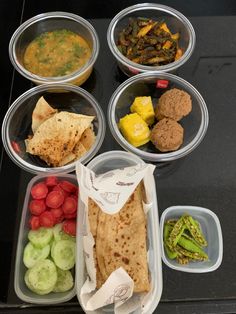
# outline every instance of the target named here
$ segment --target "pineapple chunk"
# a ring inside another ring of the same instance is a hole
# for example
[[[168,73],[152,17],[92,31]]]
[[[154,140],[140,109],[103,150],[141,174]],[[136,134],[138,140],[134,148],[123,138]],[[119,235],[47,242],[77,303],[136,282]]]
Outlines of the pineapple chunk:
[[[153,124],[154,122],[155,115],[153,107],[152,100],[150,96],[144,96],[142,97],[136,97],[133,103],[130,108],[131,112],[135,112],[140,115],[143,120],[149,125]]]
[[[123,135],[127,141],[131,144],[136,147],[138,147],[147,143],[150,139],[150,131],[146,122],[136,113],[130,113],[132,114],[128,114],[119,120],[119,127]]]

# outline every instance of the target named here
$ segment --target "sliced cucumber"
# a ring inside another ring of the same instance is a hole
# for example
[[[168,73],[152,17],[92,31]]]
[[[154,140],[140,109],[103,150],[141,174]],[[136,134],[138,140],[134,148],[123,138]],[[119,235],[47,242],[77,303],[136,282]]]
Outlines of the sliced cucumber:
[[[33,245],[38,248],[42,248],[46,246],[51,240],[53,236],[53,233],[52,228],[46,228],[42,227],[36,230],[30,230],[28,234],[28,238]]]
[[[56,284],[53,289],[53,292],[65,292],[69,290],[73,287],[74,284],[73,277],[70,271],[68,270],[62,270],[59,268],[57,268],[57,274],[58,276]]]
[[[37,261],[42,260],[47,258],[50,252],[50,245],[46,245],[45,247],[41,248],[36,248],[30,241],[26,246],[24,250],[23,259],[24,265],[28,268],[29,268],[33,267],[36,263]]]
[[[61,269],[63,270],[67,270],[72,269],[75,263],[75,244],[73,241],[69,240],[62,240],[58,242],[55,242],[55,244],[51,252],[51,255],[56,265],[57,266]]]
[[[28,269],[25,274],[25,275],[24,279],[27,286],[31,291],[35,293],[40,295],[44,295],[50,293],[52,291],[50,287],[50,289],[41,290],[37,289],[35,290],[31,285],[29,281],[29,277],[30,269]]]
[[[54,256],[53,258],[54,254],[54,249],[57,242],[55,241],[53,241],[51,245],[51,256],[54,262]]]
[[[47,291],[47,293],[51,292],[53,289],[57,281],[57,272],[55,264],[50,260],[49,259],[45,259],[45,260],[38,261],[33,267],[28,270],[27,280],[29,287],[31,287],[34,292],[39,293]]]
[[[65,233],[62,228],[62,223],[58,223],[60,224],[56,224],[53,228],[53,233],[55,241],[66,240],[71,240],[75,241],[75,237],[73,237]]]

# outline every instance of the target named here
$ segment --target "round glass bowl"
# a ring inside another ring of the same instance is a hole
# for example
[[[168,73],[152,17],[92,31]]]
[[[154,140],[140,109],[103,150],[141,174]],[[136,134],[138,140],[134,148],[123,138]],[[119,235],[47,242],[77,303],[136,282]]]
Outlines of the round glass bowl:
[[[204,100],[200,94],[190,83],[179,77],[169,73],[162,73],[150,72],[136,75],[128,79],[119,86],[110,99],[108,110],[108,121],[112,134],[116,140],[124,149],[137,155],[144,160],[154,162],[167,162],[175,160],[185,156],[192,152],[200,143],[204,137],[207,130],[209,119],[207,107]],[[120,131],[118,124],[120,119],[130,112],[130,107],[136,96],[151,96],[153,105],[155,107],[159,98],[163,93],[172,88],[176,88],[185,91],[191,96],[192,104],[192,111],[185,117],[179,121],[184,129],[184,136],[183,143],[178,150],[170,152],[161,152],[155,148],[153,144],[150,141],[146,144],[136,148],[125,139]],[[158,88],[157,86],[158,80],[168,80],[168,88]]]
[[[118,62],[119,67],[126,75],[131,76],[140,73],[150,71],[173,72],[188,60],[193,52],[196,40],[194,28],[189,21],[183,14],[172,8],[164,5],[151,3],[143,3],[128,7],[118,13],[112,20],[109,25],[107,33],[107,39],[110,50]],[[169,64],[158,66],[154,66],[142,65],[131,61],[121,53],[117,47],[118,37],[119,33],[128,25],[130,18],[136,18],[140,17],[153,19],[155,21],[165,21],[172,34],[176,33],[180,33],[179,46],[184,52],[182,56],[177,60]]]
[[[93,116],[95,117],[92,123],[96,139],[93,145],[87,153],[80,158],[80,162],[87,163],[97,152],[101,146],[105,135],[105,120],[103,112],[95,98],[82,88],[68,84],[55,84],[44,84],[33,88],[27,91],[15,100],[13,104],[9,108],[4,118],[2,126],[2,139],[5,150],[14,163],[24,170],[35,174],[42,173],[56,174],[57,173],[68,173],[74,171],[76,160],[61,167],[51,167],[38,157],[30,154],[26,152],[25,141],[32,132],[31,126],[32,122],[32,113],[39,98],[43,96],[50,106],[59,110]]]
[[[81,17],[72,13],[62,12],[50,12],[48,13],[43,13],[29,19],[19,26],[12,36],[9,45],[9,54],[11,62],[17,71],[22,75],[36,84],[53,83],[71,83],[79,86],[87,80],[91,73],[99,52],[99,40],[96,31],[90,23]],[[88,44],[91,50],[91,56],[87,63],[82,68],[67,75],[54,77],[45,77],[34,74],[30,72],[25,68],[23,60],[25,51],[28,45],[37,37],[41,34],[46,32],[58,30],[63,30],[63,29],[71,31],[83,37]]]

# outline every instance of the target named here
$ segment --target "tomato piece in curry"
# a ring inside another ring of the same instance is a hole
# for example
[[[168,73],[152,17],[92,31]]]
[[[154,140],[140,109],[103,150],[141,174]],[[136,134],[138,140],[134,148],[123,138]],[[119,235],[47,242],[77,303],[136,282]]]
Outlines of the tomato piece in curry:
[[[71,31],[65,29],[61,29],[43,33],[34,39],[27,47],[24,56],[24,65],[27,70],[37,75],[45,77],[55,77],[67,75],[82,68],[87,63],[91,56],[91,50],[85,39],[79,35]]]

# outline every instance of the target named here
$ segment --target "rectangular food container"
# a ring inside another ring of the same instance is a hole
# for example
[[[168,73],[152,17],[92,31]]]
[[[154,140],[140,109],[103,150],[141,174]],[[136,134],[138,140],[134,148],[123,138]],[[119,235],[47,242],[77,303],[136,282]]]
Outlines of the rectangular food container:
[[[175,270],[191,273],[204,273],[214,271],[220,266],[222,261],[223,255],[223,243],[222,232],[220,222],[218,218],[215,213],[208,209],[203,207],[193,206],[180,205],[176,206],[172,206],[165,209],[161,216],[160,222],[161,242],[162,258],[164,263],[169,267]],[[206,239],[208,244],[205,250],[209,258],[207,261],[201,261],[191,262],[185,265],[178,264],[175,259],[169,259],[165,251],[163,238],[164,228],[165,221],[172,219],[177,219],[186,214],[188,214],[198,221],[200,225],[202,231]]]
[[[23,256],[24,248],[28,241],[27,235],[30,230],[28,224],[30,216],[30,212],[28,206],[30,199],[30,193],[32,186],[44,180],[49,175],[38,175],[33,177],[28,184],[25,196],[19,232],[16,254],[15,268],[14,279],[14,285],[15,291],[18,297],[23,301],[28,303],[39,304],[53,304],[62,303],[67,301],[73,298],[76,294],[76,290],[75,283],[73,288],[69,291],[65,292],[52,292],[48,294],[44,295],[39,295],[29,290],[25,283],[24,278],[25,273],[27,269],[23,262]],[[75,175],[65,174],[56,174],[55,176],[60,180],[67,180],[74,184],[77,184],[77,180]],[[75,275],[74,273],[74,282],[76,282]]]
[[[160,237],[156,190],[154,178],[152,175],[149,179],[153,201],[153,205],[147,214],[147,238],[149,272],[152,284],[151,287],[151,292],[145,305],[142,309],[140,308],[132,313],[152,314],[156,308],[161,298],[163,284],[162,277],[161,251],[160,244]],[[98,175],[109,171],[115,169],[132,166],[143,161],[138,157],[130,153],[119,151],[112,151],[100,155],[92,160],[87,166],[88,168],[92,170]],[[77,256],[76,271],[77,297],[80,302],[80,291],[87,277],[86,269],[83,252],[83,236],[86,232],[86,219],[85,206],[80,199],[79,202],[79,207],[77,223]],[[114,307],[110,305],[104,308],[99,309],[93,313],[114,313]]]

